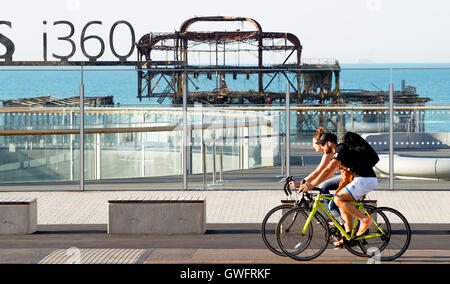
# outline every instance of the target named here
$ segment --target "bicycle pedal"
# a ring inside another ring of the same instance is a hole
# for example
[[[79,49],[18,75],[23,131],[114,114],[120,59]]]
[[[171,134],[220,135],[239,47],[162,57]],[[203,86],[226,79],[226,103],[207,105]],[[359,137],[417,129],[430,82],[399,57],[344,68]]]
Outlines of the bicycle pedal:
[[[339,245],[335,247],[335,249],[337,248],[352,247],[356,246],[358,243],[358,242],[352,239],[350,240],[344,239],[344,241]],[[337,236],[333,236],[331,237],[337,241],[339,238],[335,237]],[[334,242],[329,242],[332,243]]]
[[[330,241],[331,243],[336,242],[340,239],[335,235],[333,233],[330,237],[329,241]]]

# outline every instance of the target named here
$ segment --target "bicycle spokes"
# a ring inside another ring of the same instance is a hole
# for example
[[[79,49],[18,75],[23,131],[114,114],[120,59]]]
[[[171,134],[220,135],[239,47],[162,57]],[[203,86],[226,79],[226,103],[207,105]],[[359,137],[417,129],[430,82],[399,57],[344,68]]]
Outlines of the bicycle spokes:
[[[283,252],[290,257],[297,260],[310,260],[320,255],[324,251],[327,246],[329,237],[329,233],[327,224],[324,218],[319,213],[310,218],[310,210],[305,208],[295,208],[286,213],[281,219],[277,227],[277,237],[278,243]],[[309,223],[306,227],[307,221]]]

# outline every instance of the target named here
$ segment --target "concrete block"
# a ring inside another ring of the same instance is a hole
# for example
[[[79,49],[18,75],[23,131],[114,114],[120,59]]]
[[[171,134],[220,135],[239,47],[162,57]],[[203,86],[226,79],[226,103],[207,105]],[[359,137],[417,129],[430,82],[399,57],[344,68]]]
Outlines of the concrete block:
[[[159,200],[154,199],[136,200],[129,200],[123,199],[109,200],[108,211],[108,234],[203,234],[206,230],[206,203],[205,199],[195,198],[197,199]]]
[[[14,198],[10,198],[8,199],[0,199],[0,234],[31,234],[37,231],[37,198],[26,198],[22,199]]]

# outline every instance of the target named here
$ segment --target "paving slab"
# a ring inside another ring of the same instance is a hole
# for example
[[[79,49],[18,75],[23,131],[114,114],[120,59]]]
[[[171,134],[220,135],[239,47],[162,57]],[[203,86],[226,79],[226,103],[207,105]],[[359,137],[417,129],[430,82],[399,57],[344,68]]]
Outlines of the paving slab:
[[[285,257],[278,256],[267,250],[261,249],[201,249],[184,251],[184,249],[161,248],[154,251],[144,262],[144,264],[172,264],[179,263],[188,264],[219,264],[223,263],[232,264],[309,264],[339,263],[343,264],[354,263],[367,263],[373,260],[355,256],[344,249],[335,250],[333,249],[326,249],[322,255],[315,259],[310,261],[298,261]],[[429,250],[411,250],[406,252],[403,256],[393,261],[380,263],[433,263],[446,264],[450,263],[450,250],[443,251]]]
[[[298,261],[285,257],[278,256],[265,249],[196,249],[174,248],[147,248],[143,249],[111,248],[86,248],[82,249],[70,248],[64,249],[38,248],[33,249],[0,249],[1,264],[25,264],[29,263],[40,264],[365,264],[376,260],[354,256],[345,249],[328,249],[319,257],[310,261]],[[379,263],[387,264],[450,264],[450,250],[407,250],[404,255],[393,261],[383,261]]]
[[[125,196],[149,198],[156,198],[164,195],[169,198],[178,197],[203,196],[206,200],[206,223],[260,223],[269,210],[280,204],[280,200],[286,198],[282,192],[277,190],[260,190],[228,191],[222,190],[220,191],[107,191],[70,192],[0,192],[0,198],[25,197],[38,198],[38,225],[71,224],[106,224],[108,200]],[[403,214],[410,223],[425,223],[450,224],[450,210],[448,206],[450,202],[450,191],[395,191],[377,190],[369,193],[368,198],[378,200],[378,206],[386,206],[395,208]]]
[[[40,264],[138,264],[143,262],[152,249],[141,249],[119,248],[86,248],[82,249],[74,247],[66,249],[57,249],[49,250],[47,255],[41,256],[33,261],[33,263]]]

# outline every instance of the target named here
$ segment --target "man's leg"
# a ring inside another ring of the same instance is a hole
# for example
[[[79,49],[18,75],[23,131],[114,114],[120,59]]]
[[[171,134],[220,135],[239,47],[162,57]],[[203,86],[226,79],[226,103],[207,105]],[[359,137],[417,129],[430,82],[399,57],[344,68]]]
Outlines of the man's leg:
[[[378,182],[376,177],[372,177],[364,178],[360,177],[356,177],[353,181],[339,192],[336,197],[337,201],[337,205],[344,214],[348,214],[357,218],[360,220],[360,225],[356,236],[362,235],[369,227],[372,222],[371,216],[366,216],[356,208],[357,207],[349,202],[355,201],[355,198],[359,200],[366,194],[375,188]]]
[[[346,232],[350,232],[352,228],[352,215],[360,220],[364,219],[366,216],[359,211],[356,207],[356,206],[350,203],[355,201],[351,194],[344,188],[335,196],[334,200],[336,204],[339,208],[341,212],[341,216],[342,216],[345,222],[344,227],[345,225]]]

